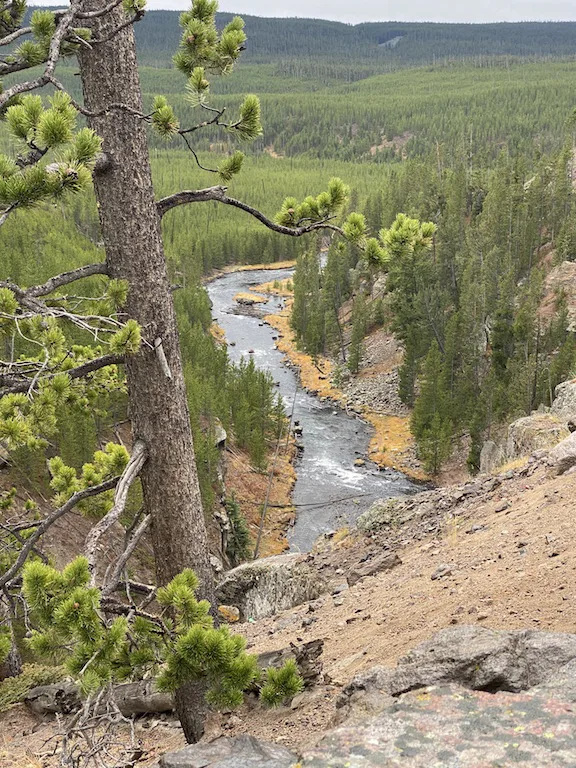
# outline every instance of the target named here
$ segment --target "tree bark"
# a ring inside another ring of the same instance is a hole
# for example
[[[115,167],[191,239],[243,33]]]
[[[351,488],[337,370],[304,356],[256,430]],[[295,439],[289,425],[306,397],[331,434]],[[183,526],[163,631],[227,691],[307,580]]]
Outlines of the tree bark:
[[[18,676],[22,670],[22,660],[16,642],[14,635],[11,615],[9,610],[3,600],[0,600],[0,626],[8,626],[9,628],[12,641],[12,647],[7,657],[0,666],[0,681],[9,678]]]
[[[200,596],[214,602],[213,574],[210,564],[206,531],[197,476],[175,313],[162,243],[161,228],[152,182],[145,121],[123,111],[115,110],[88,121],[102,139],[104,157],[95,170],[94,181],[109,277],[127,280],[130,286],[125,313],[140,324],[145,341],[140,352],[126,361],[130,415],[135,440],[143,440],[148,450],[148,458],[141,475],[145,505],[152,518],[152,532],[158,584],[165,584],[186,566],[193,568],[201,581]],[[85,105],[91,112],[98,112],[113,103],[122,103],[142,113],[143,109],[132,26],[128,26],[107,42],[94,45],[91,51],[83,46],[79,58]],[[203,729],[199,725],[199,696],[178,695],[179,711],[187,740],[197,739]],[[104,38],[126,18],[120,5],[102,17],[90,20],[94,36]],[[84,10],[102,10],[108,0],[87,0]]]

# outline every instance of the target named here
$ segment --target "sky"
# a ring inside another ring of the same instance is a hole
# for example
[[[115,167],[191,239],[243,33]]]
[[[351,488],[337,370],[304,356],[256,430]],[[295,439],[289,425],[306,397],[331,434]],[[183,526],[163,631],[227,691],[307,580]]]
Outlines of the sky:
[[[394,20],[403,21],[470,22],[478,23],[502,21],[576,21],[576,3],[564,0],[483,0],[479,2],[460,0],[408,0],[400,3],[396,0],[358,0],[354,2],[347,0],[292,0],[288,3],[277,0],[220,0],[219,10],[248,15],[331,19],[351,23]],[[147,8],[184,9],[189,7],[191,0],[148,0]]]

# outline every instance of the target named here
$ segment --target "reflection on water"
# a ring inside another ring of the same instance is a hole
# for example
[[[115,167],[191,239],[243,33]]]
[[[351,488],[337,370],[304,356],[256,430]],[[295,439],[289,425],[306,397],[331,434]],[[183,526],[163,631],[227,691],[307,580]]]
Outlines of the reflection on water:
[[[225,332],[230,358],[235,361],[248,356],[250,349],[258,366],[269,371],[279,386],[288,414],[294,402],[294,418],[304,428],[300,441],[305,448],[297,464],[297,478],[293,499],[297,509],[296,521],[288,536],[292,551],[308,551],[321,533],[350,524],[377,499],[415,492],[418,488],[403,474],[393,470],[379,471],[377,467],[369,463],[364,467],[354,467],[355,458],[366,454],[372,429],[359,419],[349,415],[333,404],[323,402],[299,388],[296,374],[283,363],[283,354],[276,349],[273,337],[277,332],[256,318],[231,313],[236,306],[234,295],[246,291],[249,286],[284,278],[291,274],[287,270],[261,271],[229,273],[208,285],[208,292],[213,305],[212,315]],[[282,307],[282,299],[273,296],[265,307],[271,315]]]

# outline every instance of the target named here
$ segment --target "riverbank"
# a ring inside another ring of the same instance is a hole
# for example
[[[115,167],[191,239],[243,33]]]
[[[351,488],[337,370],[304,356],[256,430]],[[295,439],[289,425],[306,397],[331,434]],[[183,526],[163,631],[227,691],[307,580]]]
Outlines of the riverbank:
[[[342,388],[335,386],[333,379],[334,370],[332,362],[326,358],[321,357],[314,361],[311,356],[298,349],[295,336],[290,324],[290,317],[293,300],[290,292],[286,287],[286,280],[278,285],[266,283],[255,286],[253,290],[259,294],[271,293],[286,297],[284,309],[280,313],[264,315],[264,321],[271,325],[279,334],[276,344],[298,371],[302,386],[319,397],[333,401],[348,411],[356,413],[373,427],[374,433],[370,442],[367,458],[382,468],[391,468],[402,472],[412,479],[426,482],[429,478],[415,459],[414,439],[410,432],[409,415],[398,415],[378,412],[367,405],[354,402]]]
[[[295,512],[291,503],[293,490],[296,480],[294,464],[296,450],[293,440],[285,441],[274,462],[276,445],[270,446],[267,458],[267,471],[263,472],[253,468],[246,453],[233,448],[227,450],[226,488],[228,496],[233,496],[238,503],[242,514],[248,525],[253,545],[257,541],[260,525],[262,525],[262,533],[258,556],[265,557],[280,554],[289,548],[287,533],[294,520]],[[267,495],[269,481],[270,485],[269,502],[264,520],[262,524],[262,507]]]

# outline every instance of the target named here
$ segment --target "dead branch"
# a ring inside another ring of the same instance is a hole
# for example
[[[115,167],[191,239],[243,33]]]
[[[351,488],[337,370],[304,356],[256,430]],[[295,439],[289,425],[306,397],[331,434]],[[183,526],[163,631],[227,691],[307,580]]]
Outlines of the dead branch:
[[[51,278],[43,284],[31,287],[26,290],[27,295],[35,297],[44,296],[63,286],[87,277],[97,275],[107,275],[109,271],[105,262],[91,264],[69,271],[62,273]]]
[[[125,508],[129,489],[138,476],[147,458],[147,447],[143,441],[137,440],[134,446],[132,455],[117,485],[113,507],[108,512],[91,530],[86,540],[85,550],[92,576],[91,581],[93,587],[96,583],[96,561],[100,545],[100,541],[105,534],[119,519]]]
[[[102,590],[102,595],[105,597],[111,595],[116,589],[122,577],[122,573],[128,561],[132,555],[140,540],[148,528],[151,522],[151,516],[147,515],[136,529],[130,538],[124,551],[116,563],[111,575]]]
[[[95,486],[81,490],[72,495],[62,506],[52,512],[37,526],[35,531],[26,541],[24,546],[20,551],[16,560],[13,564],[4,574],[0,575],[0,590],[10,583],[25,562],[28,556],[41,536],[59,519],[65,514],[70,511],[79,503],[87,499],[114,488],[120,481],[121,477],[114,477]]]

